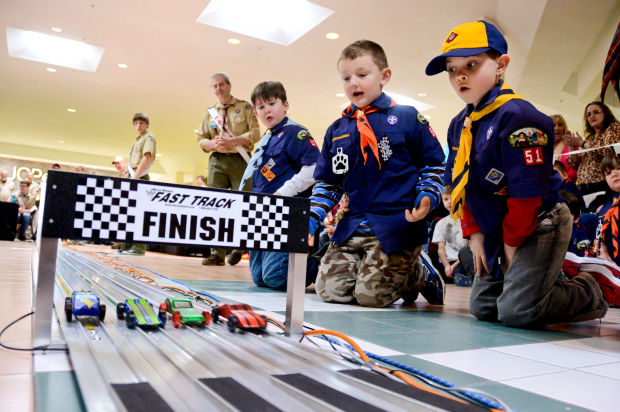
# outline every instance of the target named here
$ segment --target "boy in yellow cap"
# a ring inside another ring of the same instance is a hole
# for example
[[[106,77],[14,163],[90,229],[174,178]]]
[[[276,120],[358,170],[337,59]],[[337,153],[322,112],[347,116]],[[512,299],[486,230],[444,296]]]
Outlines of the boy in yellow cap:
[[[572,220],[569,210],[557,194],[562,179],[553,170],[553,121],[512,90],[501,78],[508,66],[507,42],[495,26],[485,21],[464,23],[451,30],[443,44],[441,53],[428,64],[425,74],[434,75],[447,70],[450,82],[457,94],[467,105],[452,121],[448,131],[449,154],[443,181],[453,187],[452,210],[455,217],[460,218],[464,237],[469,237],[476,274],[470,299],[470,310],[479,320],[500,321],[509,326],[520,327],[559,322],[585,320],[603,317],[608,309],[600,288],[592,276],[584,272],[569,280],[563,277],[561,268],[571,235]]]

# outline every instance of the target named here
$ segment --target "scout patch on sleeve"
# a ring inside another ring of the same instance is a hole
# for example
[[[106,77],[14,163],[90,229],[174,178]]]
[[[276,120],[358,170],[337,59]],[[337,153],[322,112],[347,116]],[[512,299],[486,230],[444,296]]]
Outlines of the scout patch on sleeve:
[[[428,129],[431,135],[436,139],[437,139],[437,137],[434,131],[430,125],[429,123],[428,128]]]
[[[420,124],[424,125],[428,123],[428,121],[424,116],[419,113],[417,115],[417,119]]]
[[[309,132],[305,130],[300,130],[297,135],[297,138],[300,140],[304,140],[308,137],[310,136]]]
[[[538,147],[546,146],[549,140],[548,135],[538,128],[530,127],[525,128],[521,128],[511,133],[508,138],[510,145],[515,148]]]
[[[339,175],[347,173],[349,169],[348,154],[344,153],[342,148],[338,146],[336,155],[332,159],[332,171],[335,175]]]
[[[308,141],[313,147],[318,148],[318,146],[315,140],[311,137],[308,140]]]
[[[543,156],[541,147],[531,147],[529,148],[523,149],[523,154],[526,165],[531,166],[531,165],[544,164]]]
[[[496,185],[498,185],[503,177],[504,173],[494,168],[492,168],[488,173],[484,179]]]

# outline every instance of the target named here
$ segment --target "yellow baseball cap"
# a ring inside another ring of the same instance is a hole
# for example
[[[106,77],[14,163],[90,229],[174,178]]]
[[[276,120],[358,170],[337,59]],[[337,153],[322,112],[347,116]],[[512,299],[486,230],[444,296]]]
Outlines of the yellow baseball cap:
[[[485,52],[489,50],[495,50],[501,54],[507,54],[507,43],[505,39],[498,29],[494,25],[482,20],[475,22],[471,22],[460,25],[451,30],[444,42],[441,49],[442,54],[432,59],[426,68],[426,74],[430,76],[434,75],[446,70],[445,61],[447,57],[467,57],[477,55]]]

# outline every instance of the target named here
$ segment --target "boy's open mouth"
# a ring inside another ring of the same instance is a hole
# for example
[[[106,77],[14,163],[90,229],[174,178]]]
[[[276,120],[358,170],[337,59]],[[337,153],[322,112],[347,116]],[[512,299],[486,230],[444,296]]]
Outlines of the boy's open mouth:
[[[359,91],[358,92],[354,92],[353,95],[354,97],[358,97],[364,94],[362,93],[364,92]]]

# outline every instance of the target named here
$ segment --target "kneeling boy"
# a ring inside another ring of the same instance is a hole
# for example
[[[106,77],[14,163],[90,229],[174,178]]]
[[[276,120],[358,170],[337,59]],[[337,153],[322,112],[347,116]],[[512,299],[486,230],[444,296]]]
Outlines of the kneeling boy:
[[[567,205],[559,202],[558,190],[562,182],[558,174],[553,171],[553,121],[517,94],[500,78],[510,62],[506,41],[496,27],[484,21],[462,24],[451,31],[442,45],[442,53],[427,64],[426,75],[434,75],[447,70],[450,82],[457,94],[468,106],[451,121],[448,133],[449,153],[444,180],[453,187],[452,200],[453,214],[461,218],[464,237],[469,237],[477,274],[470,298],[470,310],[479,320],[500,321],[509,326],[522,327],[540,324],[601,318],[608,309],[598,285],[591,275],[583,273],[568,281],[560,281],[561,268],[571,235],[572,221]]]
[[[382,91],[392,74],[382,47],[372,41],[362,40],[345,47],[338,60],[338,69],[345,92],[351,104],[328,129],[314,175],[317,182],[311,198],[310,233],[314,233],[332,207],[344,196],[348,207],[337,224],[332,240],[321,262],[315,290],[324,301],[345,303],[357,301],[361,306],[384,307],[403,297],[408,301],[413,301],[419,291],[433,304],[443,303],[443,284],[438,275],[433,288],[426,293],[424,271],[415,268],[421,248],[427,239],[427,224],[422,219],[441,202],[444,153],[426,119],[414,107],[398,105]]]
[[[286,196],[296,196],[310,188],[314,182],[313,175],[319,152],[317,145],[306,128],[290,120],[286,115],[289,105],[284,87],[280,82],[267,81],[257,85],[252,94],[251,99],[258,117],[267,129],[245,171],[239,190],[242,190],[247,180],[252,177],[252,191],[256,192]],[[253,280],[257,286],[279,289],[286,289],[288,270],[288,252],[250,251],[250,269]],[[317,265],[315,259],[308,259],[306,285],[312,283],[316,277]]]

